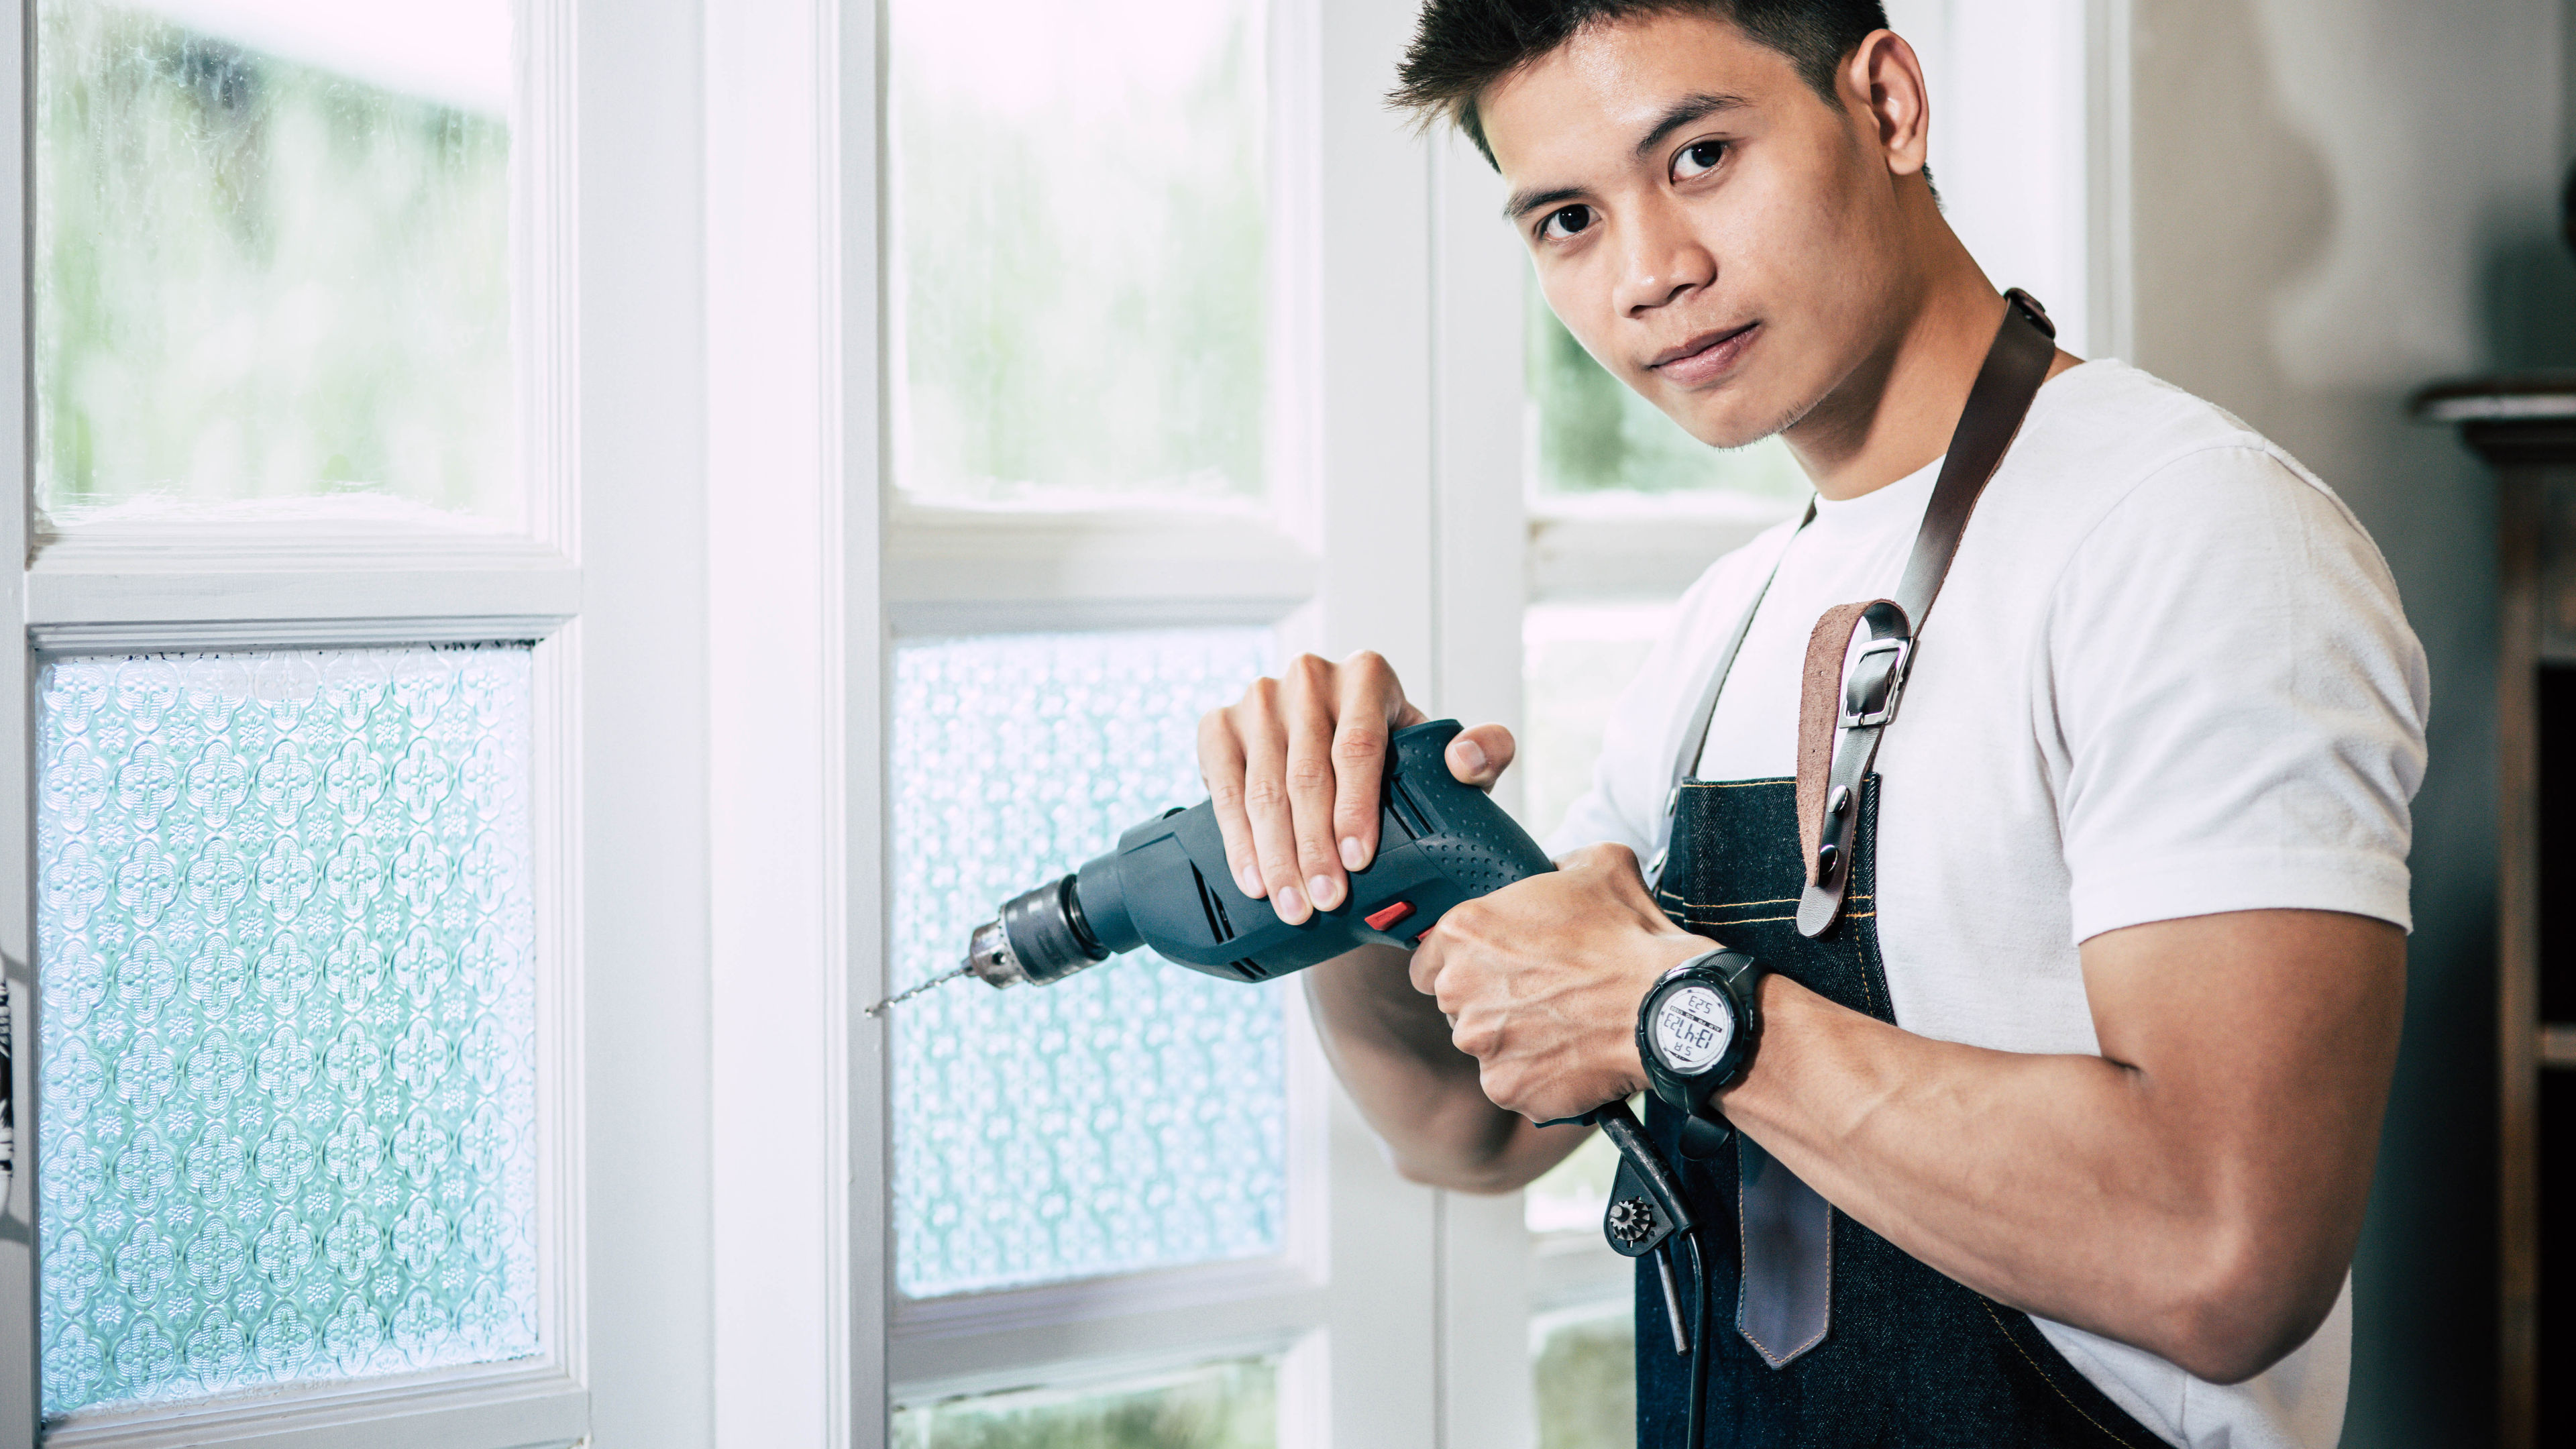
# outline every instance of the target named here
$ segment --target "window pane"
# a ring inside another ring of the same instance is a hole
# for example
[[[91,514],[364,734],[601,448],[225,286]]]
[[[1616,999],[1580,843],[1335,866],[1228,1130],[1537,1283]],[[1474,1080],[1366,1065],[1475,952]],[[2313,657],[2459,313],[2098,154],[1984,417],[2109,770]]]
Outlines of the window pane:
[[[1620,1162],[1619,1153],[1607,1137],[1596,1132],[1568,1157],[1531,1184],[1524,1192],[1525,1226],[1535,1233],[1565,1233],[1598,1236]]]
[[[1274,1253],[1281,1247],[1285,1197],[1283,990],[1222,981],[1140,954],[1099,965],[1058,984],[997,993],[969,979],[916,999],[894,1011],[897,1284],[913,1298]],[[897,650],[894,734],[894,981],[915,983],[958,963],[973,929],[1007,898],[1075,868],[1160,811],[1205,797],[1194,755],[1197,719],[1238,695],[1269,657],[1265,630],[1214,630],[988,637],[908,646]]]
[[[1595,361],[1550,310],[1533,281],[1526,292],[1526,390],[1534,416],[1535,491],[1542,497],[1625,491],[1651,493],[1720,492],[1787,501],[1804,500],[1811,487],[1784,444],[1776,436],[1739,450],[1721,452],[1701,443]]]
[[[1265,20],[1262,0],[1001,0],[981,5],[892,0],[891,117],[897,477],[905,488],[945,502],[1066,505],[1141,495],[1225,498],[1262,491],[1265,390]]]
[[[894,1416],[894,1449],[1273,1449],[1277,1442],[1276,1365],[1267,1361],[1220,1363],[1159,1378],[1084,1389],[1030,1390],[898,1409]]]
[[[1589,788],[1610,710],[1672,618],[1673,605],[1666,602],[1530,605],[1524,614],[1524,727],[1516,767],[1522,774],[1524,817],[1543,840],[1559,827],[1576,799]]]
[[[534,934],[529,803],[530,653],[524,646],[59,659],[39,675],[38,916],[43,1404],[50,1419],[83,1407],[518,1357],[535,1352]]]
[[[37,0],[34,267],[38,503],[61,518],[120,504],[155,513],[241,500],[361,493],[378,501],[347,506],[395,516],[425,506],[516,522],[509,305],[510,0],[384,0],[361,6],[297,0]]]
[[[1633,1309],[1623,1302],[1537,1317],[1532,1320],[1533,1366],[1539,1449],[1629,1449],[1636,1441]]]

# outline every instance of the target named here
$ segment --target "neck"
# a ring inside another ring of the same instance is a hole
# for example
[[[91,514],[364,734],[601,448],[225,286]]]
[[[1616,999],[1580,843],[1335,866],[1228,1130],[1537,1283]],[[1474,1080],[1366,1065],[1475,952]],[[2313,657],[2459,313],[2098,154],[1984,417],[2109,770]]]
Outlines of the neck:
[[[1937,214],[1912,240],[1931,263],[1897,290],[1893,310],[1899,320],[1841,383],[1783,435],[1822,498],[1838,501],[1859,497],[1913,474],[1945,453],[1972,386],[2008,305]],[[2077,360],[2061,352],[2051,375]]]

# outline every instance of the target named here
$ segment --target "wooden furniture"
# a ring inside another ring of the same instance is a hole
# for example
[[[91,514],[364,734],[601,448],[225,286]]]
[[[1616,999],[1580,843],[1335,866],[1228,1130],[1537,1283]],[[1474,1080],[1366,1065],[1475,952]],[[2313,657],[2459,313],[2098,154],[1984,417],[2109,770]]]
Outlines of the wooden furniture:
[[[2576,802],[2576,569],[2576,373],[2478,379],[2432,387],[2415,399],[2418,418],[2459,425],[2465,441],[2496,470],[2500,485],[2499,829],[2500,1359],[2499,1442],[2509,1449],[2532,1449],[2576,1422],[2567,1375],[2543,1373],[2543,1352],[2562,1358],[2576,1326],[2576,1302],[2561,1290],[2576,1254],[2576,1205],[2564,1194],[2565,1166],[2545,1185],[2544,1163],[2569,1163],[2576,1139],[2576,939],[2576,819],[2543,801]],[[2543,738],[2557,743],[2545,762]]]

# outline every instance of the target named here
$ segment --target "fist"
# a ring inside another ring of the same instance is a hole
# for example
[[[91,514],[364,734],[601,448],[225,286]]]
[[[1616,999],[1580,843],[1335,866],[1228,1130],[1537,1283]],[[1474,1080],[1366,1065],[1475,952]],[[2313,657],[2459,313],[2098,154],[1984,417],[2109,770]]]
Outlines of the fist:
[[[1481,1086],[1493,1103],[1539,1122],[1568,1117],[1643,1089],[1646,1082],[1635,1044],[1635,1021],[1644,995],[1661,973],[1710,949],[1711,942],[1676,927],[1655,903],[1628,847],[1601,843],[1563,857],[1556,872],[1527,879],[1450,910],[1418,946],[1410,965],[1414,988],[1433,997],[1450,1023],[1454,1046],[1479,1061]]]

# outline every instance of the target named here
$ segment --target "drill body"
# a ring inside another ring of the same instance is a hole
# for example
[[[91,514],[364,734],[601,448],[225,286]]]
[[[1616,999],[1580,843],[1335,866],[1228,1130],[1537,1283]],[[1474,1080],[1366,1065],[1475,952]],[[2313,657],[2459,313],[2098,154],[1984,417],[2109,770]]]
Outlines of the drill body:
[[[1446,767],[1444,749],[1461,728],[1454,719],[1422,723],[1394,733],[1382,782],[1380,842],[1371,866],[1350,876],[1350,895],[1341,905],[1293,926],[1281,921],[1267,901],[1245,896],[1232,878],[1211,802],[1178,809],[1126,831],[1115,848],[1064,877],[1006,902],[999,918],[975,931],[966,967],[990,984],[1049,983],[1120,952],[1147,946],[1168,960],[1224,979],[1257,982],[1288,974],[1373,942],[1408,949],[1452,907],[1553,867],[1535,841],[1486,792],[1458,782]]]

